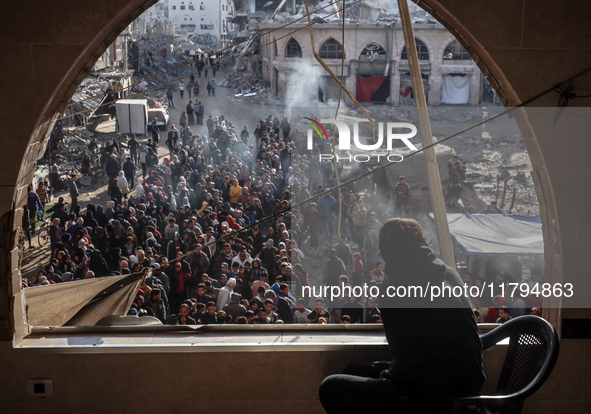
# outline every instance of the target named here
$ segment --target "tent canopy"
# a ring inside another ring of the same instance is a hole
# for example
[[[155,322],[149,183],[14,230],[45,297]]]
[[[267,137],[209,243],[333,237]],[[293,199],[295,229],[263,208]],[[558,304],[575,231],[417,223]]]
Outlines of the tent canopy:
[[[489,215],[481,214],[447,214],[450,233],[455,241],[470,255],[489,254],[516,255],[543,255],[543,240],[540,216],[529,216],[493,214]]]
[[[111,276],[80,280],[43,286],[29,287],[24,290],[27,306],[28,323],[33,326],[93,326],[105,316],[116,315],[125,316],[137,294],[139,288],[150,271],[146,269],[140,273],[136,273],[129,275]]]

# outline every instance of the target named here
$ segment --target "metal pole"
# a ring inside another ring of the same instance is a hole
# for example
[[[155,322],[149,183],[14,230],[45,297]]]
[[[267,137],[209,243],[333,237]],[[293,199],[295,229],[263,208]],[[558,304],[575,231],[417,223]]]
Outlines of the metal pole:
[[[423,148],[432,144],[432,134],[427,107],[414,35],[407,0],[398,0],[398,4],[401,18],[411,76],[414,96],[418,117],[419,127]],[[455,259],[447,219],[438,167],[434,149],[430,147],[423,152],[427,171],[431,202],[435,220],[438,241],[442,259],[446,264],[455,269]]]

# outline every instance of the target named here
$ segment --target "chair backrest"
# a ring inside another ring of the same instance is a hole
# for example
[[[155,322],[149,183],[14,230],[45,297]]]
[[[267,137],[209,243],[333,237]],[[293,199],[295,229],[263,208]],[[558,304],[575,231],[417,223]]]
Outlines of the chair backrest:
[[[539,389],[549,376],[557,360],[559,348],[558,338],[552,326],[542,318],[528,315],[512,319],[489,333],[481,337],[485,349],[490,347],[504,339],[509,338],[508,349],[497,387],[497,395],[506,396],[519,393],[521,398],[504,404],[499,408],[501,413],[514,414],[520,413],[525,399]]]

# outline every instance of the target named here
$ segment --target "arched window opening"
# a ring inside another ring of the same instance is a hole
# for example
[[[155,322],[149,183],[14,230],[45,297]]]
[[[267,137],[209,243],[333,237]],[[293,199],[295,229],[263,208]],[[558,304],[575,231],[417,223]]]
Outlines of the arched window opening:
[[[458,41],[459,40],[454,40],[448,44],[444,51],[443,56],[443,60],[471,60],[471,56],[469,55],[467,51]]]
[[[420,60],[429,60],[429,52],[427,47],[424,42],[419,39],[415,38],[416,47],[419,61]],[[404,46],[401,53],[401,60],[408,60],[406,46]]]
[[[323,43],[320,48],[319,52],[319,56],[323,59],[342,59],[344,56],[343,48],[341,44],[337,40],[330,38]]]
[[[288,42],[287,43],[285,51],[285,57],[292,58],[302,58],[302,51],[299,43],[294,38],[290,38]]]

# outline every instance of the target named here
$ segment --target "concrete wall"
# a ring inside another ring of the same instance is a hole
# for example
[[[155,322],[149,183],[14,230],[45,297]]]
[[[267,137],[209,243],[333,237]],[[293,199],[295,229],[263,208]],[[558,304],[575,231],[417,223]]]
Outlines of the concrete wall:
[[[0,114],[6,151],[0,152],[0,232],[5,236],[0,239],[0,340],[0,364],[3,368],[0,387],[1,412],[94,412],[109,413],[184,412],[194,407],[200,395],[208,401],[202,405],[214,412],[228,412],[232,407],[248,413],[268,406],[286,412],[321,412],[314,391],[323,375],[339,371],[349,359],[364,358],[361,354],[307,353],[256,356],[248,355],[176,355],[172,354],[90,355],[15,355],[10,344],[27,333],[14,244],[14,233],[21,220],[20,210],[35,161],[43,151],[47,133],[83,75],[122,29],[153,2],[141,0],[53,0],[41,2],[12,2],[4,7],[0,19],[3,29],[0,35],[0,82],[3,86]],[[591,11],[587,0],[560,1],[556,0],[503,0],[472,2],[461,0],[429,0],[422,3],[478,56],[479,66],[506,103],[516,105],[591,66]],[[546,272],[555,280],[562,280],[567,275],[575,280],[577,288],[589,292],[588,270],[591,266],[591,202],[591,173],[587,157],[590,144],[588,119],[576,120],[559,135],[548,127],[548,119],[536,123],[521,117],[520,122],[535,171],[544,222]],[[591,342],[587,340],[564,340],[556,370],[542,393],[527,402],[524,413],[588,413],[591,409]],[[272,393],[270,397],[226,391],[224,385],[238,372],[237,368],[254,370],[257,375],[243,378],[250,383],[264,378]],[[57,396],[51,400],[34,400],[25,396],[24,379],[38,377],[55,379]],[[587,74],[571,82],[578,94],[590,94],[591,74]],[[591,311],[564,309],[562,316],[591,318]],[[557,106],[557,96],[549,93],[535,103],[541,106]],[[203,378],[211,374],[216,387],[195,380],[189,387],[191,372]],[[301,381],[294,386],[277,387],[285,382],[290,370]],[[159,388],[148,378],[152,369],[158,370],[154,375],[163,386]],[[573,105],[590,107],[590,98],[580,98]],[[553,320],[561,316],[553,312]]]

